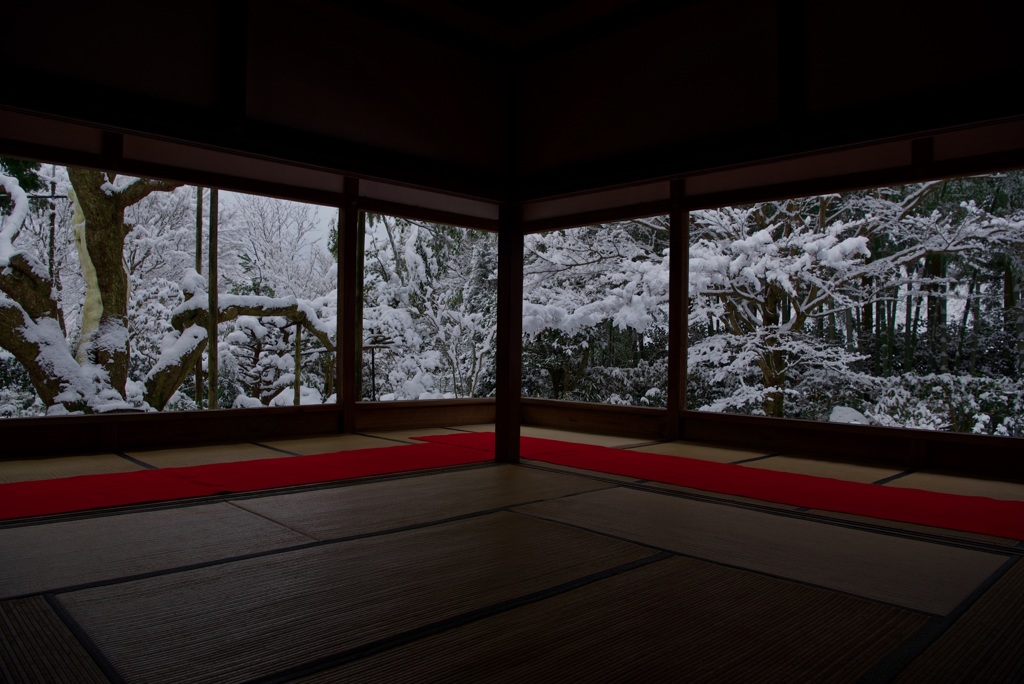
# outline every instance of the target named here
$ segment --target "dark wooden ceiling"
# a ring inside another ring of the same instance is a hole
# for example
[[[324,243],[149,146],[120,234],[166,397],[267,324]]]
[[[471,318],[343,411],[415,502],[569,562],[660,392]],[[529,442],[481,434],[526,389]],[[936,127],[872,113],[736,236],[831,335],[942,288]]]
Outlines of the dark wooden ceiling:
[[[452,0],[449,4],[467,12],[481,16],[492,22],[514,29],[529,25],[548,18],[553,14],[562,13],[568,8],[578,11],[581,5],[589,5],[593,7],[601,7],[605,3],[584,3],[573,0],[549,0],[514,2],[483,2],[471,0]],[[422,6],[435,5],[430,11],[436,15],[438,8],[446,3],[437,2],[435,3],[418,3]]]
[[[978,0],[951,12],[936,3],[882,0],[688,0],[555,0],[547,2],[472,2],[465,0],[298,0],[286,4],[269,0],[183,0],[173,5],[111,0],[100,6],[89,3],[18,3],[5,8],[7,61],[0,93],[0,108],[163,138],[489,199],[530,199],[645,181],[1024,118],[1024,63],[1017,34],[1024,12],[1020,3]],[[0,147],[18,150],[18,136],[0,131]],[[1024,147],[1024,141],[1006,141],[1006,148]],[[72,143],[54,140],[56,150]]]

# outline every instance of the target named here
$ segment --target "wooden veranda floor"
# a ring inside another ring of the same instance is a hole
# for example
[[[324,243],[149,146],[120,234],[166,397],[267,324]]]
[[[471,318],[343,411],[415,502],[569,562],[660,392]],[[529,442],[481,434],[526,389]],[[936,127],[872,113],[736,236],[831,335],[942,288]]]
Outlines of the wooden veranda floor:
[[[662,681],[756,682],[871,681],[1024,681],[1024,549],[1016,541],[772,504],[528,462],[520,466],[486,465],[72,515],[0,523],[0,677],[11,682]],[[0,463],[0,481],[258,458],[394,444],[426,429],[400,434],[354,435],[168,451]],[[1024,499],[1024,485],[680,444],[637,445],[629,440],[525,428],[524,434],[630,448],[898,486]]]

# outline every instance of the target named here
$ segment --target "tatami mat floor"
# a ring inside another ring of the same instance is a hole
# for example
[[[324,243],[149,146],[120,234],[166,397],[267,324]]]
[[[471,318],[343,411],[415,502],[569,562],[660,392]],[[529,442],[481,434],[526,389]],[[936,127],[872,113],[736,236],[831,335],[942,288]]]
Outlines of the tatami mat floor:
[[[1022,681],[1024,669],[1024,548],[1009,540],[789,507],[524,461],[522,466],[477,465],[374,479],[0,523],[0,679],[5,682],[668,681],[749,682]],[[299,455],[410,443],[413,436],[493,429],[482,425],[56,459],[0,463],[0,482]],[[638,445],[635,440],[523,427],[523,435],[629,449],[867,482],[1024,499],[1024,485],[679,443]]]

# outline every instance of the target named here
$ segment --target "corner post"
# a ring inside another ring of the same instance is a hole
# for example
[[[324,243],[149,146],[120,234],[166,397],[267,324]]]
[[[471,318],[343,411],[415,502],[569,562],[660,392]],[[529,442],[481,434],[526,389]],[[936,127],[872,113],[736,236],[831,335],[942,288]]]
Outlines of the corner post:
[[[687,369],[688,276],[689,214],[685,206],[685,182],[681,179],[671,182],[670,198],[669,255],[669,287],[668,316],[669,320],[667,410],[665,436],[669,440],[679,439],[681,435],[681,415],[686,403]]]
[[[497,307],[495,458],[497,463],[518,464],[520,459],[519,444],[521,418],[523,262],[524,246],[522,207],[520,203],[503,203],[499,209]]]
[[[359,300],[361,285],[359,281],[358,246],[359,242],[358,201],[359,182],[357,178],[345,177],[342,204],[339,211],[338,267],[338,299],[339,315],[336,345],[337,353],[336,369],[338,374],[336,385],[342,414],[341,431],[347,433],[354,432],[357,395],[357,369],[362,360],[357,358],[362,322],[359,318]]]

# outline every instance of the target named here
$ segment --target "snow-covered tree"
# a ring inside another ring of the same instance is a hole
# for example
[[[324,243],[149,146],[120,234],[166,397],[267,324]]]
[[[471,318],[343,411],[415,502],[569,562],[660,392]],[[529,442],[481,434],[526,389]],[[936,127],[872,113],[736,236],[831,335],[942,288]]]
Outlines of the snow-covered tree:
[[[73,221],[75,242],[86,285],[76,350],[67,345],[59,299],[49,271],[36,255],[14,246],[31,212],[28,196],[14,177],[0,173],[0,182],[12,203],[0,229],[0,343],[26,369],[43,404],[72,410],[124,408],[129,361],[128,327],[127,323],[128,279],[123,264],[123,241],[131,229],[124,221],[124,210],[154,192],[173,189],[174,183],[123,178],[86,169],[69,169],[75,213]]]
[[[875,423],[1011,435],[1024,435],[1024,291],[1024,173],[1007,173],[691,212],[688,399],[691,408],[821,419],[858,412]],[[0,159],[0,416],[49,413],[201,407],[179,389],[208,356],[208,280],[196,272],[196,190],[179,184]],[[665,403],[669,239],[665,216],[527,236],[525,243],[523,388],[530,396],[659,406]],[[220,200],[218,310],[219,406],[256,406],[335,401],[336,243],[322,207],[223,192]],[[365,222],[362,397],[392,399],[489,396],[494,387],[496,240],[493,234],[367,213]]]
[[[232,290],[249,293],[310,298],[324,295],[335,286],[330,276],[334,261],[328,251],[326,232],[321,224],[317,206],[254,195],[225,193],[230,210],[230,218],[223,221],[222,251],[237,263],[235,272],[226,276]]]
[[[950,193],[951,180],[702,211],[691,213],[689,350],[690,405],[707,409],[827,418],[832,403],[863,403],[880,392],[879,378],[902,370],[915,372],[914,359],[923,352],[930,372],[950,370],[951,336],[948,315],[953,306],[961,311],[961,335],[973,308],[976,327],[982,326],[977,313],[985,296],[978,269],[996,254],[1011,254],[1024,240],[1024,213],[1009,207],[984,206],[968,192]],[[929,344],[918,350],[916,336],[923,330]],[[927,311],[926,321],[920,321],[922,305]],[[902,343],[906,358],[896,352]]]
[[[90,169],[70,168],[53,172],[48,201],[31,200],[14,174],[0,173],[6,208],[0,226],[0,345],[6,352],[1,360],[6,368],[15,361],[21,370],[8,375],[18,383],[23,371],[43,407],[50,413],[164,408],[199,362],[206,347],[207,283],[190,268],[195,258],[194,220],[195,195],[179,183],[127,177]],[[327,294],[322,286],[310,299],[256,295],[221,295],[217,319],[225,324],[241,316],[286,319],[293,331],[300,327],[320,350],[334,352],[334,319],[319,316],[326,313],[319,296]],[[305,245],[278,232],[279,244]],[[56,207],[58,197],[63,198],[64,212]],[[232,274],[230,258],[224,260]]]
[[[496,327],[496,265],[497,243],[494,234],[371,214],[366,219],[364,272],[364,341],[370,347],[364,355],[363,394],[366,398],[404,399],[488,396],[494,389],[494,351]]]
[[[224,222],[223,252],[229,265],[225,278],[232,295],[255,297],[295,297],[314,314],[329,338],[334,335],[336,316],[336,267],[328,248],[328,237],[317,206],[257,196],[228,193],[226,199],[230,208],[229,217]],[[223,351],[229,356],[225,368],[231,389],[222,399],[226,404],[241,406],[273,405],[294,402],[294,388],[298,371],[301,400],[305,403],[320,403],[334,393],[334,346],[313,335],[299,333],[299,353],[295,347],[296,322],[293,318],[276,316],[241,316],[227,326]]]
[[[667,347],[668,247],[667,216],[530,235],[525,240],[524,286],[524,391],[533,396],[624,404],[664,405]]]

